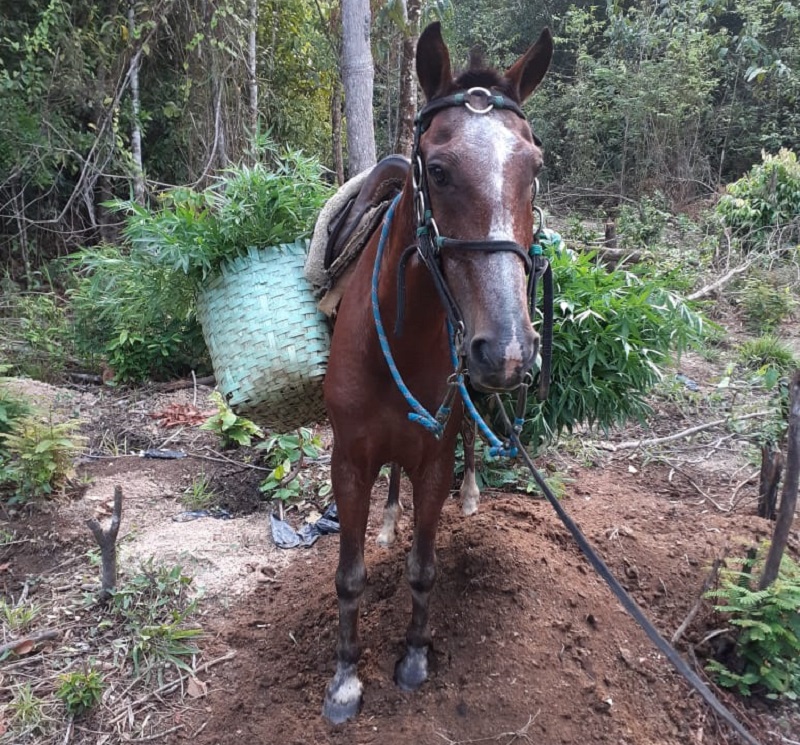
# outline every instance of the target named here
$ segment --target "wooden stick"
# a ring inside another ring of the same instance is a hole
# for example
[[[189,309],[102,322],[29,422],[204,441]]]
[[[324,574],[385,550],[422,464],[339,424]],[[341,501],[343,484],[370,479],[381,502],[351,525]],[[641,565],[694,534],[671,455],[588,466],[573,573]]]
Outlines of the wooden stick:
[[[112,592],[116,585],[117,566],[116,557],[116,541],[121,520],[122,502],[122,491],[121,486],[117,485],[114,492],[114,505],[110,525],[105,530],[95,518],[88,519],[86,523],[100,547],[102,563],[101,574],[101,591],[98,599],[101,603],[105,603],[110,599]]]
[[[728,422],[739,421],[766,416],[772,413],[771,411],[759,411],[734,417],[730,417],[716,420],[692,427],[677,433],[663,437],[628,441],[624,441],[620,443],[597,443],[602,447],[614,451],[626,449],[635,449],[641,447],[661,444],[684,438],[705,430],[724,424]]]
[[[56,638],[60,635],[60,631],[52,629],[50,630],[46,630],[17,640],[4,643],[5,644],[0,645],[0,656],[9,650],[13,650],[23,644],[30,642],[35,644],[41,641],[50,640]]]
[[[711,570],[704,581],[697,599],[684,620],[680,625],[671,638],[671,642],[674,646],[686,630],[698,612],[702,604],[706,592],[715,580],[721,565],[725,558],[724,556],[714,560]]]
[[[800,368],[794,372],[789,391],[789,404],[786,466],[780,506],[778,510],[775,528],[762,575],[759,581],[759,590],[765,589],[777,578],[782,558],[786,548],[794,517],[798,493],[798,483],[800,479]]]

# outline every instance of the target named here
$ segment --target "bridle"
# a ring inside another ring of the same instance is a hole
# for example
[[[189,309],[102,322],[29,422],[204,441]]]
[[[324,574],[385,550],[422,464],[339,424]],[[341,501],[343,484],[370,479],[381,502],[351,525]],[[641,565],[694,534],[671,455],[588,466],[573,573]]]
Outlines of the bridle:
[[[402,334],[405,293],[405,273],[409,259],[416,254],[429,271],[452,329],[453,342],[466,371],[463,337],[465,328],[462,315],[443,274],[441,258],[443,250],[493,252],[511,252],[523,261],[527,276],[527,293],[531,318],[536,312],[537,293],[539,281],[543,282],[544,300],[541,340],[541,362],[538,400],[546,400],[549,390],[552,350],[553,311],[552,288],[552,270],[542,251],[540,237],[545,222],[540,207],[532,206],[537,219],[530,247],[525,247],[513,241],[503,240],[463,240],[441,236],[432,212],[427,173],[420,146],[421,137],[428,128],[435,115],[444,109],[463,106],[475,115],[487,115],[494,109],[509,110],[527,122],[525,114],[516,102],[485,88],[475,87],[430,102],[416,115],[414,138],[411,160],[414,207],[416,219],[416,242],[403,251],[398,268],[398,308],[395,329],[397,335]],[[538,192],[538,179],[534,185],[533,200]],[[527,386],[532,378],[526,370]],[[477,99],[482,100],[483,106],[474,105]],[[537,146],[542,142],[534,136]]]
[[[383,252],[400,194],[396,197],[385,216],[374,264],[372,283],[372,305],[376,328],[383,353],[396,384],[412,411],[408,416],[410,420],[421,424],[438,439],[444,431],[456,393],[460,392],[466,410],[490,446],[490,454],[514,457],[518,450],[509,443],[511,432],[521,433],[526,407],[528,390],[533,380],[531,371],[527,370],[518,389],[514,420],[503,442],[488,427],[472,402],[465,380],[468,373],[464,343],[465,326],[462,315],[443,274],[441,256],[443,250],[498,252],[511,252],[523,261],[528,276],[527,291],[530,313],[535,314],[539,280],[543,285],[543,319],[541,339],[541,360],[538,399],[546,399],[549,389],[552,349],[553,321],[553,293],[552,270],[542,251],[541,240],[544,229],[543,212],[537,207],[531,206],[538,218],[529,248],[508,240],[462,240],[441,236],[432,211],[426,170],[420,147],[421,137],[437,113],[447,108],[463,106],[475,115],[487,115],[495,108],[511,111],[526,121],[524,113],[516,102],[485,88],[476,87],[430,101],[417,115],[412,153],[412,175],[413,199],[416,221],[416,240],[402,254],[398,265],[396,335],[400,336],[403,330],[405,295],[405,275],[409,259],[416,254],[428,270],[446,313],[450,349],[454,370],[448,380],[448,390],[444,400],[434,415],[418,402],[404,383],[394,362],[381,318],[378,300],[378,280]],[[476,99],[482,99],[483,105],[475,106]]]

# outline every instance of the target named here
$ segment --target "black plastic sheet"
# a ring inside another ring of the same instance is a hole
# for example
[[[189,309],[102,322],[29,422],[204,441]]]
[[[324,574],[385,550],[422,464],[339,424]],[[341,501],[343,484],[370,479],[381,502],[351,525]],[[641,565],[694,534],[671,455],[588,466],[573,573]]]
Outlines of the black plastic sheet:
[[[272,537],[277,547],[287,549],[301,547],[306,548],[312,546],[321,536],[340,532],[338,514],[335,503],[331,503],[326,509],[320,518],[314,523],[304,523],[296,532],[288,522],[279,518],[273,510],[270,515]]]

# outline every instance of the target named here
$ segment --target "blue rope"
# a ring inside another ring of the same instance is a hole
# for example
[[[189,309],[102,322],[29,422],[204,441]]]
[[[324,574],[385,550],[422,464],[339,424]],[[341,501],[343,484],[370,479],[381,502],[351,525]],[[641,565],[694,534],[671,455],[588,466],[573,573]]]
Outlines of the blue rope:
[[[444,429],[444,424],[437,420],[412,394],[404,382],[394,361],[381,318],[378,297],[379,272],[383,254],[389,234],[396,207],[401,195],[399,193],[392,202],[385,216],[377,250],[373,271],[371,289],[372,310],[380,345],[384,356],[395,383],[413,412],[408,414],[409,420],[420,424],[438,439],[442,436]]]
[[[409,420],[421,425],[438,439],[442,437],[451,409],[443,403],[434,417],[413,395],[404,382],[394,361],[382,321],[379,306],[378,292],[380,268],[396,207],[401,195],[398,195],[392,202],[385,216],[377,249],[371,284],[371,298],[373,315],[381,349],[395,383],[408,404],[413,411],[407,415]],[[451,358],[456,375],[455,381],[468,415],[475,423],[484,438],[490,446],[489,452],[492,456],[515,458],[518,454],[517,447],[506,447],[500,439],[493,433],[479,413],[471,399],[460,366],[459,356],[455,345],[453,328],[448,319],[447,327]],[[515,425],[521,427],[524,420],[515,419]]]

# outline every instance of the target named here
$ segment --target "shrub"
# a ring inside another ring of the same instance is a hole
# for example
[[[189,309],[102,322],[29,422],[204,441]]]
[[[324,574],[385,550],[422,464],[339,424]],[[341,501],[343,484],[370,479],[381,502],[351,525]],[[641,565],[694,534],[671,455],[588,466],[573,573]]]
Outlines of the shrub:
[[[763,692],[769,698],[784,697],[795,701],[800,694],[800,567],[785,554],[777,580],[764,590],[751,590],[753,561],[740,559],[741,570],[728,570],[723,573],[720,588],[708,592],[705,596],[722,601],[713,607],[727,618],[735,635],[735,644],[733,652],[726,661],[714,660],[707,667],[721,685],[737,689],[743,695],[748,696],[755,692]]]
[[[263,432],[260,427],[250,420],[244,417],[236,415],[218,391],[213,391],[208,398],[217,406],[218,412],[210,417],[201,425],[200,429],[211,431],[218,435],[224,448],[240,446],[250,447],[253,437],[263,438]]]
[[[321,440],[306,428],[299,428],[295,433],[277,434],[271,436],[255,447],[265,452],[267,465],[273,469],[260,486],[260,490],[273,498],[289,501],[302,495],[304,485],[299,475],[299,465],[304,457],[315,458],[319,456],[321,445]]]
[[[749,173],[727,187],[727,192],[717,203],[716,212],[723,224],[731,230],[735,236],[741,239],[745,248],[750,249],[764,248],[777,238],[778,247],[785,245],[800,234],[800,165],[794,152],[783,148],[775,156],[762,151],[762,163],[754,165]]]
[[[79,352],[88,358],[94,357],[96,365],[105,360],[119,382],[169,378],[203,366],[206,354],[201,330],[195,316],[193,290],[185,275],[171,271],[160,264],[155,255],[146,251],[129,251],[119,246],[103,246],[82,251],[74,257],[74,266],[79,275],[77,285],[70,292],[74,319],[73,332]]]
[[[605,429],[633,418],[643,420],[651,410],[644,397],[661,377],[661,369],[673,353],[679,353],[702,338],[705,322],[682,299],[657,280],[642,278],[623,270],[608,271],[595,263],[593,254],[556,250],[548,253],[554,273],[554,303],[555,309],[551,388],[548,400],[541,404],[529,398],[527,419],[522,438],[535,447],[566,430],[571,432],[575,426],[584,423]]]
[[[63,487],[73,472],[73,459],[80,451],[82,439],[74,434],[79,422],[71,421],[58,424],[51,421],[42,422],[33,416],[26,416],[16,421],[10,431],[2,437],[10,461],[0,470],[0,479],[10,485],[14,493],[10,503],[25,502],[54,493]]]
[[[60,685],[55,695],[63,701],[69,714],[78,717],[100,701],[103,688],[103,678],[97,670],[91,668],[85,671],[74,671],[60,676]]]
[[[798,361],[791,349],[777,337],[770,335],[765,335],[756,339],[745,341],[739,349],[739,360],[747,368],[756,371],[766,371],[770,369],[779,375],[786,375],[798,366]]]
[[[741,305],[744,312],[744,322],[751,331],[757,333],[765,333],[774,330],[791,314],[796,303],[789,286],[781,286],[773,279],[767,276],[754,275],[746,280],[738,294]]]

